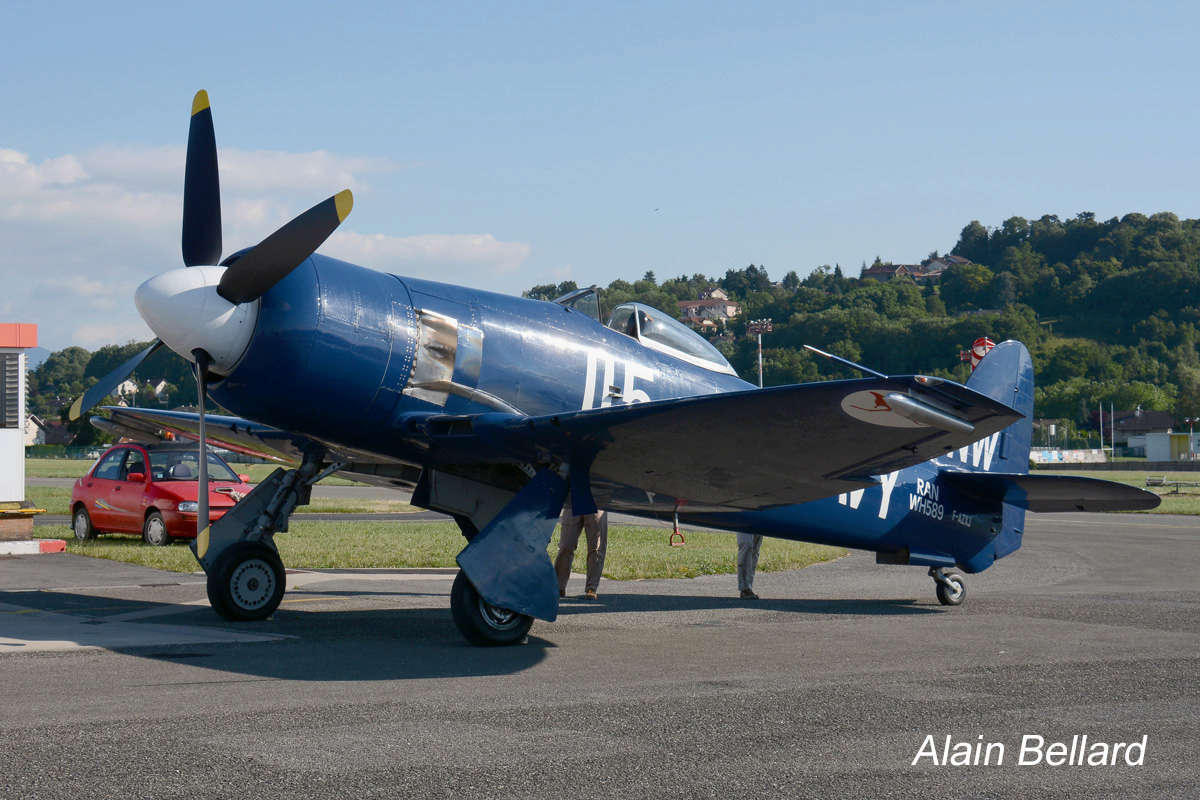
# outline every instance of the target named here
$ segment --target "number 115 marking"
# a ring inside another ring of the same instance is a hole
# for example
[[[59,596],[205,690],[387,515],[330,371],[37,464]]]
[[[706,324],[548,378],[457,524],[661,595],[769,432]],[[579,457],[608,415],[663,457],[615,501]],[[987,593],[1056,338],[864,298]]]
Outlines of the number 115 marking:
[[[651,397],[644,390],[635,388],[635,381],[654,382],[655,370],[631,360],[620,361],[623,371],[623,382],[620,388],[615,382],[616,359],[610,355],[600,355],[593,351],[588,351],[585,381],[581,409],[586,410],[596,407],[595,403],[597,383],[600,383],[602,394],[599,407],[610,407],[615,401],[627,404],[650,401]],[[603,365],[603,375],[599,374]]]

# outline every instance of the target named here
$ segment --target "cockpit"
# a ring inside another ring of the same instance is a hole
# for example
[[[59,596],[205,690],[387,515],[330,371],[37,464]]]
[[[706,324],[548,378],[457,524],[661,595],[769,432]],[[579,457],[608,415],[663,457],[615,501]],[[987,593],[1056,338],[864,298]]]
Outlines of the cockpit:
[[[607,327],[636,339],[647,347],[707,369],[732,375],[736,374],[732,367],[716,348],[693,330],[661,311],[640,303],[633,302],[617,306],[610,316]]]
[[[694,331],[665,313],[641,303],[632,302],[616,306],[609,317],[607,327],[637,340],[646,347],[709,370],[732,375],[737,373],[716,348]],[[601,315],[597,287],[590,287],[573,291],[558,298],[554,302],[579,311],[600,321]]]

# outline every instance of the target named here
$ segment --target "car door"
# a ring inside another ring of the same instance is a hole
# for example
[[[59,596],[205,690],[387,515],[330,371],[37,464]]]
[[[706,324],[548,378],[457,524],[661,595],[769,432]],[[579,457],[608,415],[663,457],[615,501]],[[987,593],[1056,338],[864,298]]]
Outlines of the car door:
[[[143,499],[145,491],[147,468],[145,454],[138,448],[131,447],[126,449],[120,471],[120,480],[113,485],[109,501],[113,513],[112,531],[141,533],[143,516]],[[143,475],[140,481],[130,481],[129,476],[135,473]]]
[[[113,513],[112,499],[113,489],[120,483],[121,471],[127,452],[127,448],[115,448],[102,457],[90,474],[84,478],[84,485],[88,498],[87,509],[94,527],[100,530],[114,530],[115,517]]]

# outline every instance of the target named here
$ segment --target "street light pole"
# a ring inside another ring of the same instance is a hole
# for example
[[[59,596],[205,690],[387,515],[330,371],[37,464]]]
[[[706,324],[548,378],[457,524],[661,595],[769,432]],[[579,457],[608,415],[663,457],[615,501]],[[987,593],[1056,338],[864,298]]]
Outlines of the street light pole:
[[[763,368],[762,345],[762,334],[772,332],[773,330],[773,321],[770,319],[765,319],[752,320],[748,322],[747,329],[748,332],[757,336],[758,356],[758,384],[759,388],[763,388]]]
[[[1194,424],[1200,420],[1200,418],[1194,417],[1188,417],[1184,420],[1189,426],[1189,461],[1195,461],[1194,444]]]

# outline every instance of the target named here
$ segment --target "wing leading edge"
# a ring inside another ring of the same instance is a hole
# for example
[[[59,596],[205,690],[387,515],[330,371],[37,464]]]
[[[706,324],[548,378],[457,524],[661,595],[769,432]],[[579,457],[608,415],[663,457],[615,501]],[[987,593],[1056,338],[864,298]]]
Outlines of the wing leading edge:
[[[558,460],[568,463],[576,474],[676,499],[682,504],[745,509],[800,503],[875,484],[873,477],[939,456],[1003,429],[1021,416],[1016,410],[960,384],[915,376],[822,382],[658,401],[534,417],[495,412],[472,415],[419,414],[400,419],[371,452],[347,450],[347,462],[384,463],[418,453],[422,466],[435,468],[494,463],[535,464]],[[241,419],[208,416],[210,439],[234,450],[294,462],[313,438]],[[163,428],[194,436],[195,414],[144,409],[109,408],[114,426],[146,435]]]

